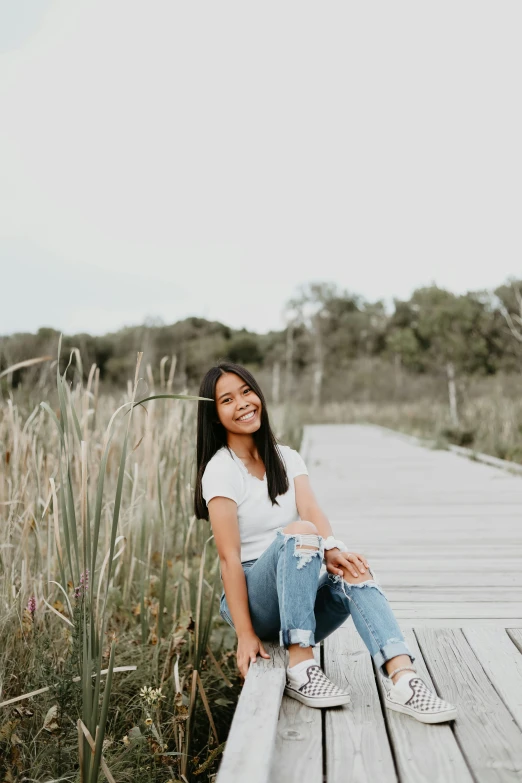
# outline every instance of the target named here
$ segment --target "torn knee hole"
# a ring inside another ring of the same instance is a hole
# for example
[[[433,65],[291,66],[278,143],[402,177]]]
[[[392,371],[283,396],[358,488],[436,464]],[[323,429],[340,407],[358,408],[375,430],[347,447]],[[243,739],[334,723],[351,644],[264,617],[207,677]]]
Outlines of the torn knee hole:
[[[299,560],[297,568],[301,568],[306,564],[310,562],[314,556],[318,556],[320,552],[319,536],[316,534],[298,534],[293,534],[295,539],[294,554]]]
[[[378,590],[387,599],[386,593],[378,582],[373,578],[356,583],[350,582],[339,575],[335,574],[330,575],[334,582],[338,582],[341,586],[342,590],[346,597],[350,598],[346,591],[347,586],[351,592],[352,589],[374,588]]]

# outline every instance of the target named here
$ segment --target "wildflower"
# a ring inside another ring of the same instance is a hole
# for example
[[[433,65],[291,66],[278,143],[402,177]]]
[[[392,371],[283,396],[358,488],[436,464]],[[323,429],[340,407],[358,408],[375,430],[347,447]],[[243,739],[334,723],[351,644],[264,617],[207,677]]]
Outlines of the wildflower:
[[[149,716],[147,716],[145,720],[145,724],[148,726],[152,725],[153,721],[151,717]]]
[[[86,569],[86,571],[80,575],[80,584],[83,588],[85,593],[86,590],[87,592],[89,580],[89,569]]]
[[[80,582],[79,586],[75,587],[74,594],[74,599],[78,600],[87,592],[89,583],[89,569],[85,569],[87,570],[80,575]]]
[[[147,705],[152,706],[156,704],[161,699],[167,698],[161,693],[161,687],[155,689],[149,686],[145,686],[140,689],[140,695],[142,699]]]
[[[122,740],[122,741],[126,746],[130,745],[130,741],[128,736],[126,735],[125,735]]]
[[[33,620],[34,618],[34,614],[36,610],[36,600],[34,594],[29,600],[27,607],[27,609],[31,614]]]

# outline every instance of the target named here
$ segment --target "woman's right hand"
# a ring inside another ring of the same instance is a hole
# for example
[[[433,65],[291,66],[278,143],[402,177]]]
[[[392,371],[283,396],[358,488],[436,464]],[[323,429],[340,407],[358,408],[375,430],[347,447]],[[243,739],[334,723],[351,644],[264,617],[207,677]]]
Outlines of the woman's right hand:
[[[242,676],[246,678],[250,663],[256,662],[257,654],[265,658],[270,659],[270,655],[265,650],[260,639],[254,632],[249,632],[238,637],[237,658],[238,667]]]

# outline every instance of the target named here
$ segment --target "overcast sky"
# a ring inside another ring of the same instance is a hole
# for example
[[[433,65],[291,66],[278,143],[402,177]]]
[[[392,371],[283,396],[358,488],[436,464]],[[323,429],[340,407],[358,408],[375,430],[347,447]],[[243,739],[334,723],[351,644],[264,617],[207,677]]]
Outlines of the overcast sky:
[[[0,9],[0,257],[2,292],[0,335],[52,326],[67,333],[86,331],[97,334],[158,316],[168,323],[193,314],[264,332],[282,327],[282,307],[300,283],[323,280],[336,283],[371,300],[408,297],[415,287],[433,282],[457,292],[494,287],[512,276],[522,277],[522,203],[521,4],[518,0],[413,2],[244,2],[183,2],[167,0],[1,0]]]

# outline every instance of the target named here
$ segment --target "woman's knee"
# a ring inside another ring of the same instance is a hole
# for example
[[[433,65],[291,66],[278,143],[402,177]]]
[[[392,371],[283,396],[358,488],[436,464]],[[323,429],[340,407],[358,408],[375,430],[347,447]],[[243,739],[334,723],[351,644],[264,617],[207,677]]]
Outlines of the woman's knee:
[[[295,536],[294,554],[301,560],[298,569],[311,560],[312,556],[319,554],[321,539],[316,526],[312,523],[306,520],[298,520],[286,526],[282,531],[285,535]]]
[[[298,520],[287,525],[282,531],[286,534],[293,534],[297,533],[312,534],[319,534],[317,527],[311,522],[306,520]]]

